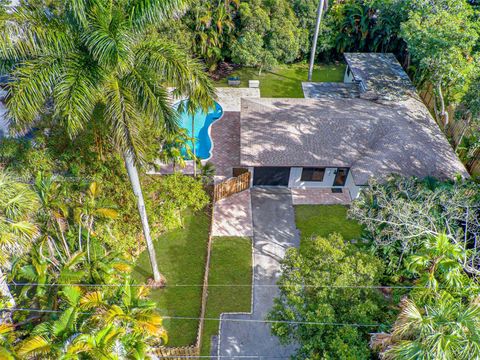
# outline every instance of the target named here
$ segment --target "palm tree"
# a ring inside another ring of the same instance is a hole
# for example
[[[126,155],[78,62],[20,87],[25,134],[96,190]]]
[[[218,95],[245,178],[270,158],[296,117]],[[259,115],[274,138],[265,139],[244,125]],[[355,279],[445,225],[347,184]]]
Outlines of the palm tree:
[[[123,156],[129,178],[136,198],[155,283],[161,286],[165,280],[159,272],[137,168],[143,161],[145,145],[139,133],[147,119],[157,127],[173,133],[177,128],[176,115],[170,103],[166,85],[175,87],[174,96],[194,97],[207,108],[211,104],[216,92],[201,64],[190,57],[170,42],[153,37],[152,27],[183,9],[187,1],[179,0],[66,0],[57,12],[35,7],[18,7],[8,19],[8,24],[3,31],[0,57],[14,64],[11,73],[13,81],[8,88],[7,108],[15,129],[22,130],[30,128],[42,112],[51,110],[53,119],[64,125],[72,138],[91,122],[94,109],[99,105],[103,105],[103,120],[110,128],[110,137]]]
[[[15,307],[15,301],[9,290],[3,271],[9,269],[11,256],[15,254],[18,255],[22,254],[28,250],[32,241],[34,240],[38,233],[37,228],[32,220],[38,206],[38,202],[35,194],[27,184],[21,183],[16,181],[7,173],[0,171],[0,297],[6,297],[6,307]],[[0,316],[0,325],[3,319]]]
[[[421,248],[416,254],[409,257],[406,261],[407,269],[418,277],[416,283],[419,288],[415,290],[415,293],[423,297],[428,295],[441,289],[448,289],[454,291],[471,290],[468,285],[470,282],[467,275],[464,271],[463,263],[468,257],[468,251],[458,244],[452,243],[446,234],[440,234],[426,240]]]
[[[105,324],[115,323],[121,327],[129,328],[133,334],[137,334],[146,338],[150,336],[160,339],[164,342],[167,342],[167,335],[165,330],[162,325],[162,318],[158,313],[156,309],[156,302],[148,299],[149,288],[142,286],[133,287],[127,278],[123,287],[119,288],[118,293],[118,300],[108,306],[104,311],[100,311],[100,315]]]
[[[82,234],[81,227],[83,223],[87,230],[87,239],[86,244],[88,261],[90,261],[90,238],[94,230],[94,223],[98,218],[113,219],[118,218],[118,212],[112,208],[103,204],[98,198],[100,194],[100,187],[97,182],[91,182],[85,197],[78,208],[76,209],[77,214],[76,218],[79,225],[79,250],[83,252],[82,239]]]
[[[156,312],[154,302],[145,300],[142,295],[146,293],[143,287],[138,287],[135,291],[128,283],[119,289],[120,296],[108,294],[108,290],[98,290],[87,292],[79,286],[65,286],[58,292],[59,298],[57,302],[65,307],[57,314],[47,314],[46,319],[39,324],[30,332],[28,337],[20,342],[17,347],[18,355],[22,358],[63,359],[75,359],[84,358],[79,355],[84,354],[93,359],[138,358],[134,356],[125,357],[125,354],[138,354],[145,353],[151,343],[158,340],[166,341],[166,333],[162,326],[162,319]]]
[[[448,360],[452,359],[463,360],[476,359],[480,358],[480,307],[477,300],[467,304],[452,298],[447,294],[443,294],[433,305],[419,306],[411,300],[404,300],[401,312],[393,328],[391,336],[388,340],[390,344],[385,351],[380,354],[383,359],[391,360],[424,359],[428,360],[441,359]]]
[[[160,162],[166,164],[173,163],[173,171],[176,172],[177,166],[184,168],[186,165],[186,158],[193,158],[193,153],[190,144],[192,142],[192,138],[188,134],[186,129],[180,128],[178,133],[170,134],[166,134],[164,137],[159,157]]]

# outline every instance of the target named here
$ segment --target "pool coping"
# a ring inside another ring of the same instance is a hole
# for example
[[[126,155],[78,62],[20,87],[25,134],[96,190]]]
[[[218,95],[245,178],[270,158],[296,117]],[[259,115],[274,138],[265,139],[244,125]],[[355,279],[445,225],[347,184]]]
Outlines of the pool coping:
[[[220,107],[221,111],[221,115],[217,118],[212,121],[208,127],[207,130],[208,135],[211,141],[211,147],[209,153],[209,157],[204,159],[200,159],[200,161],[204,166],[213,156],[213,151],[215,146],[211,133],[211,128],[214,123],[222,119],[225,113],[223,107],[219,102],[215,101],[216,104]],[[173,106],[175,106],[179,103],[189,99],[182,99],[173,104]],[[185,160],[186,165],[187,164],[193,164],[194,160]]]

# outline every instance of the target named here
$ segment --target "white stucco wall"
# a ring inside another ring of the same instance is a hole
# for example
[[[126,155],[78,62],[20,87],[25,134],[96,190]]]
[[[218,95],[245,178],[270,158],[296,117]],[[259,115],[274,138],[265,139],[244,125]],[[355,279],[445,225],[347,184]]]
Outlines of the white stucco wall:
[[[355,185],[351,170],[349,173],[346,180],[345,187],[349,189],[351,198],[353,200],[357,198],[360,192],[362,187]]]
[[[310,181],[306,182],[301,180],[302,171],[303,167],[292,167],[291,169],[288,187],[293,188],[315,188],[328,187],[332,187],[333,182],[335,177],[335,173],[336,168],[326,168],[324,178],[322,182],[314,182]]]
[[[344,83],[352,83],[353,81],[353,75],[351,71],[349,75],[349,67],[347,66],[345,70],[344,79]]]
[[[333,184],[335,177],[335,170],[338,168],[326,168],[324,178],[322,182],[301,181],[302,169],[304,168],[298,167],[292,167],[291,169],[289,183],[288,188],[298,188],[302,189],[313,188],[329,188],[334,187]],[[362,188],[362,187],[355,185],[351,170],[349,171],[344,188],[346,188],[349,190],[351,198],[353,199],[357,198]]]

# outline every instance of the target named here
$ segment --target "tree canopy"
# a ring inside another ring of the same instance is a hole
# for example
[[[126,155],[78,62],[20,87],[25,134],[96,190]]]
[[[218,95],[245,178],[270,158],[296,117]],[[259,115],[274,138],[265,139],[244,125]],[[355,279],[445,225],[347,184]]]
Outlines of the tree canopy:
[[[275,300],[275,304],[269,316],[270,319],[282,321],[272,325],[272,332],[285,343],[299,343],[300,347],[296,355],[297,359],[369,359],[371,355],[368,345],[368,333],[376,330],[378,324],[384,320],[386,308],[381,294],[378,289],[362,288],[362,286],[378,286],[383,273],[383,264],[381,260],[358,249],[352,244],[347,244],[339,234],[333,234],[326,238],[319,237],[313,240],[307,251],[301,252],[296,249],[289,249],[282,263],[282,274],[278,282],[280,289],[280,296]],[[372,327],[340,326],[328,325],[332,323],[363,324],[372,324]],[[325,324],[309,324],[309,322],[327,323]]]

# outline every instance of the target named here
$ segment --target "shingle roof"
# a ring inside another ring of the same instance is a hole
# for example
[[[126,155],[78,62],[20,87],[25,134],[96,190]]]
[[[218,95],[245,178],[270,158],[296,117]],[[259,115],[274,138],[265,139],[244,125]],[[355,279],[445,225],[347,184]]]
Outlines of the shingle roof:
[[[350,167],[356,184],[365,185],[371,176],[382,177],[392,173],[418,177],[433,176],[442,179],[451,178],[457,174],[467,177],[467,172],[449,144],[447,140],[422,103],[413,97],[395,102],[376,102],[360,98],[354,99],[262,99],[242,99],[241,114],[241,136],[240,161],[242,166],[313,166]]]
[[[368,97],[372,98],[379,97],[385,99],[395,100],[399,98],[404,98],[405,96],[416,97],[416,91],[408,76],[393,54],[389,53],[345,53],[344,57],[349,67],[353,74],[354,79],[362,83],[365,90],[363,97]]]

